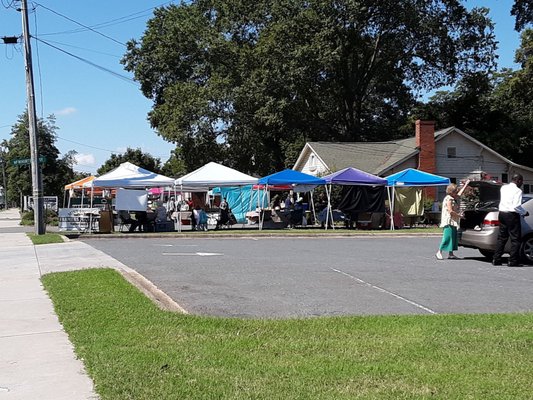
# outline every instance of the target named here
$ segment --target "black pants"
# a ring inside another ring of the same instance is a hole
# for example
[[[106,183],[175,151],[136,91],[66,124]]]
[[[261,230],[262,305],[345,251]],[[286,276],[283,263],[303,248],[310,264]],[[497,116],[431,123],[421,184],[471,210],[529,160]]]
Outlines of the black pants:
[[[501,262],[501,258],[508,239],[510,238],[511,242],[511,247],[510,251],[509,264],[519,264],[520,254],[519,256],[521,233],[521,227],[520,214],[513,212],[499,212],[499,232],[496,252],[494,255],[494,261]]]

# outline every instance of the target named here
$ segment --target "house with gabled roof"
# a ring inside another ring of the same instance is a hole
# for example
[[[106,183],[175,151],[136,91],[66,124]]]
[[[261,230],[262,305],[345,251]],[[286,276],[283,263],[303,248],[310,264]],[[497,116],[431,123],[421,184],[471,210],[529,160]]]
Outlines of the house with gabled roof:
[[[407,168],[414,168],[450,178],[452,182],[458,182],[463,179],[493,179],[504,183],[509,182],[514,173],[521,173],[524,178],[523,193],[531,193],[533,189],[533,168],[516,164],[456,127],[451,127],[435,131],[435,122],[417,120],[415,126],[415,136],[405,139],[383,142],[307,142],[292,169],[317,176],[325,175],[347,167],[353,167],[383,177]],[[438,196],[434,191],[433,197],[443,198],[444,188],[439,188]]]

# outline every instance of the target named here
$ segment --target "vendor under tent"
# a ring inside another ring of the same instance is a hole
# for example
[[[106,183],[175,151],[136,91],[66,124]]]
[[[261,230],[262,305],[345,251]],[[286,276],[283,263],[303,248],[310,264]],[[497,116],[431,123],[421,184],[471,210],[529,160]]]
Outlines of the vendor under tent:
[[[213,162],[209,162],[203,166],[175,180],[174,183],[177,189],[181,191],[203,191],[207,192],[211,189],[216,188],[222,188],[233,187],[240,191],[244,187],[256,184],[258,179],[229,167]],[[233,195],[232,198],[239,199],[240,208],[246,209],[246,206],[241,204],[242,195]],[[236,203],[233,204],[228,200],[229,207],[232,208],[236,207]],[[252,199],[251,196],[249,201],[248,208],[251,206]]]
[[[390,208],[391,220],[394,215],[395,192],[396,188],[403,187],[414,187],[437,186],[442,186],[450,184],[450,179],[448,178],[436,175],[426,172],[410,168],[408,168],[385,178],[387,181],[387,186],[393,190],[388,192]],[[391,230],[394,230],[394,223],[391,222]]]
[[[317,186],[326,184],[326,180],[291,169],[285,169],[285,170],[269,175],[259,179],[258,184],[264,185],[265,192],[269,190],[269,187],[277,185],[291,185],[294,192],[305,192],[312,191]],[[259,229],[262,229],[262,225],[264,221],[264,213],[262,219],[260,222]],[[310,205],[313,205],[312,200]],[[313,207],[313,214],[314,212],[314,205]]]
[[[84,187],[91,187],[91,208],[92,205],[95,188],[113,188],[136,189],[144,189],[154,187],[163,187],[173,185],[174,179],[147,170],[137,166],[129,162],[126,162],[121,164],[116,168],[111,171],[96,178],[90,182],[85,182]]]
[[[326,181],[326,193],[328,200],[327,212],[325,224],[326,229],[327,229],[329,221],[333,222],[333,213],[330,198],[331,200],[331,195],[332,185],[353,186],[381,186],[385,187],[388,183],[386,179],[379,177],[352,167],[349,167],[333,173],[321,178]],[[334,223],[330,224],[334,229]]]
[[[63,207],[65,207],[65,203],[67,203],[67,204],[66,208],[70,208],[70,204],[72,196],[74,190],[81,190],[81,204],[83,207],[84,189],[84,184],[91,182],[97,177],[93,176],[89,176],[87,177],[86,177],[71,183],[64,186],[64,198]],[[68,190],[69,196],[68,203],[66,201],[66,196]]]

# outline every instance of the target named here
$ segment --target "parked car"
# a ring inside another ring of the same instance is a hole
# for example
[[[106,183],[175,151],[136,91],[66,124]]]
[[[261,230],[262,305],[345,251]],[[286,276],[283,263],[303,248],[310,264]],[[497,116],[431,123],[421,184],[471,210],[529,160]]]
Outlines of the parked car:
[[[464,210],[465,217],[461,221],[459,232],[459,245],[464,247],[478,249],[483,256],[492,259],[497,245],[497,239],[499,230],[498,211],[498,206],[500,198],[500,190],[501,184],[487,181],[470,182],[469,186],[476,192],[476,201]],[[533,264],[533,195],[528,194],[524,194],[522,206],[529,212],[529,216],[521,218],[522,237],[520,251],[521,258],[525,262]],[[505,252],[508,253],[510,249],[510,240],[505,247]]]

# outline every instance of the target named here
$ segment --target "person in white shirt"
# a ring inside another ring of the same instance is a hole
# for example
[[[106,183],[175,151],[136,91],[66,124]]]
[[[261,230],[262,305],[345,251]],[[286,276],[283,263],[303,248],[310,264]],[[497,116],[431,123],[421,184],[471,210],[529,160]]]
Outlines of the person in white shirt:
[[[499,232],[497,245],[492,264],[496,266],[502,265],[502,257],[507,240],[510,238],[511,242],[511,246],[508,266],[519,266],[519,253],[521,234],[521,216],[528,216],[529,214],[522,206],[522,190],[520,189],[523,183],[523,177],[519,174],[514,174],[510,183],[501,187],[500,192],[499,215]]]

